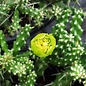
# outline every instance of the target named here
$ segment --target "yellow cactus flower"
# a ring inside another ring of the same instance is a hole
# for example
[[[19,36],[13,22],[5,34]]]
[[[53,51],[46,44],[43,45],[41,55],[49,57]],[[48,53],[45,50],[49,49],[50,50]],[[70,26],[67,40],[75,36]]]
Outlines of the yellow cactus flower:
[[[52,54],[53,51],[56,45],[56,40],[53,36],[52,34],[45,33],[41,33],[39,34],[32,39],[31,42],[31,48],[35,55],[39,56],[40,57],[45,57],[51,54]]]

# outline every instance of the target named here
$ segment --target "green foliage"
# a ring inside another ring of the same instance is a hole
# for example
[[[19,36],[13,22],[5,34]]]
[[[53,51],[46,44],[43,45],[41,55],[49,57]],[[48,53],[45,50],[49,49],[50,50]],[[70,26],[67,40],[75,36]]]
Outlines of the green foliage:
[[[72,13],[72,15],[71,13],[72,17],[70,21],[68,21],[66,19],[66,17],[63,17],[63,21],[61,18],[60,21],[62,23],[56,22],[59,23],[55,25],[57,26],[53,27],[53,34],[56,38],[57,39],[57,43],[56,48],[53,54],[55,55],[53,56],[52,54],[53,60],[51,57],[50,62],[51,63],[55,65],[58,64],[56,65],[64,66],[62,65],[66,66],[69,65],[67,66],[71,69],[68,70],[69,77],[72,77],[72,80],[77,80],[82,81],[82,79],[85,79],[86,72],[83,66],[81,66],[85,64],[83,62],[81,63],[80,64],[81,60],[80,58],[82,57],[84,50],[84,48],[82,46],[81,37],[82,33],[82,29],[81,26],[80,26],[83,20],[82,17],[83,19],[83,12],[80,10],[78,10],[74,8],[75,9],[71,9]],[[67,83],[63,80],[65,76],[64,77],[65,73],[61,74],[58,77],[58,74],[56,80],[57,82],[60,78],[60,77],[64,76],[59,83],[61,83],[62,86],[65,85],[63,86],[68,86],[69,83],[71,83],[70,79],[66,80],[68,81]],[[68,31],[64,29],[67,27],[65,26],[67,22],[69,22],[70,24],[70,32],[66,32]],[[79,64],[76,62],[79,61]],[[56,85],[57,84],[53,85],[56,86]],[[65,13],[64,16],[66,15]]]
[[[6,52],[8,51],[8,47],[6,43],[6,38],[5,40],[4,35],[1,29],[0,31],[0,44],[3,50]]]
[[[25,28],[24,26],[20,33],[17,37],[18,38],[15,40],[18,40],[14,42],[13,49],[14,53],[15,53],[21,50],[22,47],[26,44],[26,40],[30,35],[30,33],[29,33],[31,29],[30,25],[27,25],[26,23]]]
[[[26,86],[33,86],[36,80],[35,81],[36,75],[34,69],[33,71],[34,67],[33,62],[28,58],[29,56],[24,55],[23,57],[21,53],[20,56],[18,52],[25,44],[26,39],[30,36],[29,32],[31,29],[30,25],[25,25],[20,33],[20,36],[19,34],[15,42],[14,41],[14,45],[12,49],[10,50],[8,49],[6,41],[4,35],[2,31],[0,31],[0,36],[1,36],[0,40],[0,44],[1,48],[4,52],[1,56],[0,54],[0,72],[3,72],[3,71],[11,75],[7,77],[9,78],[7,79],[7,78],[5,79],[4,73],[2,73],[3,80],[2,78],[0,82],[2,82],[5,80],[7,80],[5,83],[4,85],[2,84],[4,83],[0,84],[4,86],[6,84],[9,84],[9,86],[13,83],[12,82],[10,79],[12,79],[13,74],[14,76],[18,76],[18,80],[19,84],[18,82],[17,85]],[[27,52],[29,53],[28,50]]]
[[[15,30],[17,34],[18,33],[18,29],[20,29],[21,28],[19,24],[20,20],[19,17],[19,13],[17,9],[16,11],[15,9],[14,14],[12,17],[12,23],[10,27],[9,26],[9,30],[8,30],[11,35],[14,35]]]
[[[50,8],[49,6],[48,8],[47,0],[43,2],[40,1],[36,2],[38,1],[23,0],[11,0],[5,1],[7,0],[1,0],[0,3],[1,1],[0,6],[0,15],[1,13],[0,20],[0,25],[3,29],[3,31],[7,31],[10,35],[14,35],[14,32],[18,32],[19,28],[21,31],[22,24],[19,22],[23,21],[20,19],[24,19],[26,17],[28,21],[28,23],[31,23],[33,20],[34,25],[33,25],[34,27],[37,26],[39,27],[45,23],[43,21],[47,20],[45,19],[50,19],[55,16],[58,20],[59,15],[60,16],[62,12],[62,10],[59,6],[51,4]],[[57,3],[58,4],[63,2],[58,1],[60,2],[57,1],[59,0],[57,0],[53,3]],[[36,8],[35,5],[38,5]],[[51,1],[50,1],[51,3],[53,2]],[[66,2],[65,0],[64,3]],[[70,0],[66,0],[68,1]],[[23,13],[23,17],[22,15]]]
[[[72,77],[70,76],[68,72],[70,72],[68,70],[66,71],[62,72],[64,73],[59,73],[56,77],[55,81],[54,81],[52,86],[67,86],[71,85],[72,79]]]
[[[37,78],[44,74],[45,70],[50,66],[48,66],[49,64],[66,68],[64,70],[64,71],[57,74],[55,79],[51,84],[51,86],[67,86],[74,81],[78,80],[81,84],[81,81],[84,85],[85,86],[86,84],[86,64],[85,66],[86,61],[85,56],[86,58],[86,48],[82,47],[81,36],[83,31],[81,27],[82,21],[83,23],[84,14],[82,10],[81,9],[77,9],[74,7],[69,7],[70,2],[73,1],[78,3],[78,1],[76,0],[54,0],[56,1],[46,0],[41,2],[41,0],[7,0],[1,0],[0,3],[0,23],[1,29],[5,29],[4,31],[0,30],[0,85],[3,86],[11,86],[13,82],[13,76],[17,77],[18,81],[16,84],[16,85],[25,86],[34,86]],[[33,39],[35,39],[35,44],[33,40],[33,43],[26,52],[20,52],[22,48],[26,45],[26,41],[29,36],[30,38],[30,32],[32,28],[31,26],[35,27],[37,26],[38,27],[42,26],[45,20],[53,18],[53,16],[56,20],[56,24],[52,29],[52,35],[48,35],[48,33],[45,37],[44,34],[36,38],[32,38],[31,43]],[[12,35],[14,35],[14,31],[18,33],[16,40],[13,42],[13,46],[10,50],[8,47],[4,34],[3,34],[5,30]],[[27,23],[23,22],[24,23],[22,26],[21,22],[22,22],[24,18],[28,20]],[[66,30],[68,24],[70,26],[70,30],[68,31]],[[49,52],[44,55],[43,53],[47,52],[45,51]],[[38,58],[40,57],[47,57],[45,58]],[[39,45],[43,44],[43,46],[41,46]],[[68,4],[66,7],[65,4]],[[39,38],[43,37],[42,38],[42,39]],[[54,40],[51,39],[55,38],[54,39]],[[54,3],[52,4],[49,3]],[[38,47],[35,46],[37,45]],[[37,52],[35,53],[32,52]],[[37,4],[37,8],[36,6]],[[51,47],[52,45],[52,49]],[[42,52],[41,50],[42,48]]]
[[[7,14],[9,11],[10,10],[9,5],[4,4],[0,4],[0,14],[3,16],[7,16],[9,14]]]
[[[79,80],[80,84],[82,80],[82,79],[86,79],[86,71],[83,65],[83,64],[80,63],[80,61],[78,62],[79,61],[75,61],[71,67],[71,70],[70,75],[74,78],[75,82],[77,80]]]

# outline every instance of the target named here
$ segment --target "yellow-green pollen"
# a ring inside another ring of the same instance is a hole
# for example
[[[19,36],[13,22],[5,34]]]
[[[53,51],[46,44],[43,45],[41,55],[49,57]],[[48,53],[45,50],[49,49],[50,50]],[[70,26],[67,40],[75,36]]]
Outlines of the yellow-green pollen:
[[[46,54],[51,45],[50,42],[51,41],[49,37],[48,39],[46,34],[45,37],[41,39],[36,39],[35,42],[36,46],[42,50],[42,52]]]

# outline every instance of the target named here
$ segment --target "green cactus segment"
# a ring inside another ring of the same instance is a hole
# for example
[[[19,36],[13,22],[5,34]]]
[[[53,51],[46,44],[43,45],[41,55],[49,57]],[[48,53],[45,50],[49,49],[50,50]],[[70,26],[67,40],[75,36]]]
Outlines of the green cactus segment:
[[[26,77],[29,77],[27,79],[29,80],[26,82],[26,86],[31,85],[29,86],[33,85],[32,86],[35,84],[37,75],[36,76],[35,71],[32,71],[30,75]]]
[[[70,9],[64,10],[61,17],[58,19],[56,26],[53,27],[53,32],[52,30],[53,35],[57,38],[58,41],[59,37],[61,37],[66,34],[67,34],[67,31],[63,29],[67,28],[66,27],[66,25],[69,20],[68,20],[71,14],[71,10]]]
[[[8,47],[6,41],[6,40],[2,31],[1,29],[0,31],[0,45],[3,51],[7,52],[8,51]]]
[[[36,77],[37,77],[35,73],[35,71],[31,71],[30,74],[24,75],[21,77],[19,77],[19,81],[20,81],[19,85],[22,86],[34,86],[34,85],[36,81]]]
[[[86,64],[86,48],[84,48],[83,51],[83,53],[80,59],[81,64]],[[86,68],[86,65],[84,65],[84,68]]]
[[[27,76],[27,81],[23,84],[26,86],[31,86],[29,85],[33,86],[34,86],[34,85],[36,81],[36,76],[35,71],[33,71],[28,75]]]
[[[57,22],[60,21],[58,22],[63,22],[64,24],[68,24],[66,23],[70,20],[68,20],[71,14],[72,14],[71,9],[69,9],[67,8],[66,10],[66,7],[62,13],[62,15]]]
[[[64,66],[68,65],[72,65],[72,61],[73,62],[78,59],[79,59],[79,58],[83,53],[83,47],[79,46],[80,45],[76,46],[76,42],[72,42],[75,40],[72,38],[71,39],[69,35],[68,37],[66,37],[63,39],[59,39],[58,44],[57,44],[55,49],[53,53],[51,58],[50,59],[50,63],[52,63],[52,64],[61,66],[66,65]],[[52,58],[53,56],[53,60]],[[66,42],[65,43],[65,41],[66,41]],[[57,53],[57,51],[58,51],[58,52]]]
[[[35,24],[35,25],[40,26],[42,25],[42,21],[44,20],[44,16],[43,9],[40,8],[40,9],[32,7],[28,6],[30,7],[28,7],[23,4],[22,4],[20,8],[20,10],[23,14],[27,14],[29,18],[30,16],[30,19],[34,19],[33,20]]]
[[[70,32],[71,33],[75,36],[75,40],[79,42],[80,40],[81,42],[81,37],[83,30],[82,31],[81,25],[83,21],[83,14],[82,10],[78,10],[74,9],[74,13],[72,17],[71,24],[70,22],[71,27]]]
[[[20,77],[18,78],[20,82],[20,84],[21,86],[25,85],[26,86],[30,85],[31,86],[32,85],[33,86],[35,83],[36,80],[35,79],[36,78],[36,75],[34,71],[32,71],[34,67],[33,62],[26,57],[19,57],[15,59],[17,63],[17,65],[14,64],[15,65],[15,68],[13,68],[13,69],[15,69],[13,72],[14,72],[14,74],[17,73],[17,75]],[[19,64],[19,63],[21,63]],[[20,65],[20,64],[22,64]],[[11,69],[12,69],[12,68]],[[17,69],[17,70],[16,69]],[[16,71],[15,71],[16,70]],[[18,72],[19,71],[19,72]]]
[[[16,58],[15,60],[12,61],[12,63],[9,63],[9,65],[7,65],[7,67],[6,67],[9,72],[12,72],[14,75],[18,75],[19,77],[22,77],[23,75],[26,75],[28,73],[29,74],[32,70],[34,66],[33,66],[33,62],[29,60],[27,57],[20,57],[20,58]],[[20,59],[21,58],[21,59]]]
[[[13,58],[14,58],[12,55],[12,54],[11,50],[9,54],[9,52],[6,53],[5,51],[4,55],[0,56],[0,66],[2,66],[2,69],[5,69],[7,65],[8,67],[9,63],[13,62]]]
[[[15,58],[13,55],[12,51],[7,52],[9,53],[4,53],[4,55],[0,56],[0,63],[1,69],[5,69],[6,70],[10,73],[13,73],[14,75],[18,75],[18,78],[21,85],[21,86],[25,85],[23,86],[29,86],[27,85],[31,86],[32,85],[33,86],[34,85],[36,80],[35,81],[36,75],[34,71],[32,71],[34,67],[33,62],[26,57],[21,57]]]
[[[25,70],[26,73],[30,73],[32,70],[35,67],[33,66],[33,62],[26,57],[19,57],[19,58],[16,58],[16,61],[21,63],[22,65],[24,65],[25,68],[24,69],[22,68],[23,70]],[[21,66],[21,67],[23,67]],[[20,76],[21,76],[21,75]]]
[[[52,14],[56,16],[57,19],[59,19],[59,18],[62,14],[63,11],[62,8],[57,5],[53,5],[52,8]],[[46,12],[46,15],[48,15],[48,12]],[[49,15],[49,17],[50,17],[50,16]]]
[[[83,80],[81,79],[86,79],[86,71],[84,67],[80,62],[81,61],[77,62],[79,61],[74,61],[73,66],[72,64],[71,69],[70,76],[72,76],[74,81],[78,80],[80,82]]]
[[[18,10],[16,10],[15,9],[14,14],[12,18],[12,23],[9,29],[9,34],[10,32],[13,36],[15,31],[16,32],[18,33],[18,29],[20,28],[19,21],[20,23],[19,14]]]
[[[0,4],[0,14],[3,15],[7,16],[9,14],[7,14],[9,11],[10,10],[9,5],[5,4]]]
[[[45,57],[51,54],[52,54],[53,51],[56,45],[56,41],[54,37],[51,35],[53,34],[41,33],[39,34],[32,39],[31,42],[31,48],[34,53],[35,54],[40,57]]]
[[[80,42],[80,38],[82,31],[80,33],[81,27],[79,28],[79,32],[78,33],[78,28],[74,28],[78,26],[76,25],[73,29],[73,31],[77,33],[77,35],[73,35],[75,34],[71,31],[72,29],[70,31],[70,33],[69,33],[65,30],[66,26],[65,24],[68,22],[63,22],[66,21],[66,18],[69,19],[66,17],[61,17],[65,20],[63,21],[62,21],[58,20],[58,24],[55,24],[57,25],[53,27],[53,35],[57,38],[57,42],[56,47],[53,53],[52,57],[55,57],[53,58],[54,59],[50,58],[50,63],[60,65],[60,66],[65,65],[71,65],[72,63],[73,62],[79,58],[83,53],[83,47],[81,46],[79,40]],[[80,26],[79,23],[81,23],[83,19],[81,18],[80,20],[79,17],[77,21],[82,20],[78,23],[76,23]],[[78,11],[80,15],[83,15],[82,12]],[[75,19],[71,20],[71,21],[75,21],[73,20]],[[75,37],[78,36],[78,38]],[[67,13],[66,15],[68,15]],[[78,17],[78,14],[77,15]]]
[[[65,24],[63,23],[59,23],[61,24],[55,24],[57,25],[53,27],[53,32],[52,32],[55,38],[57,38],[57,40],[65,34],[68,34],[66,33],[68,32],[63,29],[66,28]],[[62,33],[62,34],[61,35],[61,33]]]
[[[22,47],[26,44],[26,40],[30,35],[30,33],[29,33],[31,29],[30,25],[27,25],[26,23],[25,27],[23,27],[20,33],[17,37],[16,41],[14,43],[13,47],[14,53],[16,53],[21,50]]]

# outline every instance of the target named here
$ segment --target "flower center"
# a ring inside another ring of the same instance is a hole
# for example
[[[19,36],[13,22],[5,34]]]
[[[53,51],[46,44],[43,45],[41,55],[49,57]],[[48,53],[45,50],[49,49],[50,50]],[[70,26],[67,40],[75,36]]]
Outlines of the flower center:
[[[40,39],[35,40],[35,42],[36,46],[42,50],[42,52],[46,54],[51,45],[50,42],[51,41],[50,38],[46,37],[48,36],[46,34],[45,37]]]

